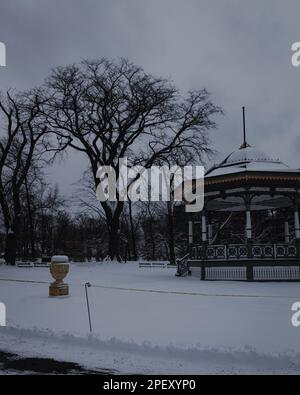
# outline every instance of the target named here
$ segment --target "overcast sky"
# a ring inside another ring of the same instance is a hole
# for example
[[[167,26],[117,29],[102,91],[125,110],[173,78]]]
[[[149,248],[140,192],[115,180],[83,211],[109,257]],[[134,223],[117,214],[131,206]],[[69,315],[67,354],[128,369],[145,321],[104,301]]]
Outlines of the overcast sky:
[[[214,144],[221,158],[239,147],[242,137],[241,106],[247,106],[247,126],[249,143],[264,150],[294,167],[300,168],[300,68],[294,68],[291,63],[291,44],[300,40],[300,0],[53,0],[0,0],[0,40],[7,46],[7,68],[0,67],[0,85],[2,90],[11,87],[21,89],[39,85],[52,67],[79,61],[84,58],[99,58],[104,56],[110,58],[127,57],[147,71],[156,75],[171,78],[184,91],[206,87],[212,94],[213,101],[225,109],[225,116],[219,119],[219,128],[214,133]],[[71,191],[71,184],[79,178],[86,162],[77,154],[73,154],[62,164],[52,169],[52,179],[58,182],[64,194]]]

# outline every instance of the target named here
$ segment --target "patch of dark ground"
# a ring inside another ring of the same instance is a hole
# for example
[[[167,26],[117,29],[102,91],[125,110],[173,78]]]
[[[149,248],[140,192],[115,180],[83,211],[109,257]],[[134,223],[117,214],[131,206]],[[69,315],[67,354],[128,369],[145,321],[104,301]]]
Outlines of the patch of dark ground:
[[[77,363],[72,362],[58,361],[54,359],[48,358],[31,357],[31,358],[26,357],[22,357],[18,355],[8,352],[0,351],[0,370],[9,372],[15,374],[21,373],[28,372],[28,374],[35,374],[76,375],[104,375],[113,374],[116,373],[108,369],[90,370],[83,367]]]

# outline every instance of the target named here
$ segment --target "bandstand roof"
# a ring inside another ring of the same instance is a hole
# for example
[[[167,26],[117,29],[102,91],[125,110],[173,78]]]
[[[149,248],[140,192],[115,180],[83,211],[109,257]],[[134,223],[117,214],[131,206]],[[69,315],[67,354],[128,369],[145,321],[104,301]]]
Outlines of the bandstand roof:
[[[248,171],[249,172],[282,172],[284,173],[294,171],[300,174],[300,170],[292,170],[285,164],[278,159],[273,158],[268,155],[262,151],[258,149],[253,147],[248,146],[233,152],[228,156],[218,165],[213,166],[212,168],[208,170],[205,177],[207,178],[218,177],[225,175]]]
[[[214,166],[205,173],[205,191],[206,209],[214,211],[242,211],[246,209],[244,198],[245,192],[252,194],[251,201],[251,210],[262,210],[289,207],[293,204],[293,200],[300,198],[300,170],[291,168],[280,160],[272,157],[261,150],[250,146],[245,143],[240,149],[233,152],[228,156],[219,164]]]

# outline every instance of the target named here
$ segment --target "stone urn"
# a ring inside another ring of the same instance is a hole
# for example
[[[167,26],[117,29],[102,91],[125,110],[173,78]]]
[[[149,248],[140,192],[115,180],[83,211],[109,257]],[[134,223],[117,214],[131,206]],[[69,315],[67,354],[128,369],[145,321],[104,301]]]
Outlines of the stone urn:
[[[50,268],[50,272],[55,281],[50,285],[49,290],[49,296],[57,297],[58,296],[65,296],[69,295],[69,285],[63,282],[64,278],[68,275],[69,269],[68,256],[53,256],[51,260]]]

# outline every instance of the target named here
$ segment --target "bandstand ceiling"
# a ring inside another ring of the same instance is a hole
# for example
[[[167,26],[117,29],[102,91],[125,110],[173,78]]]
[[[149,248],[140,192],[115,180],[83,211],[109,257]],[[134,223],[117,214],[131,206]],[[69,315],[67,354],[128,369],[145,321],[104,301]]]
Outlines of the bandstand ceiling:
[[[274,196],[263,195],[254,197],[253,198],[250,205],[250,210],[253,211],[266,210],[271,209],[286,208],[291,206],[292,202],[290,198],[286,196]],[[225,198],[218,198],[207,201],[206,207],[208,211],[246,211],[246,207],[243,197],[229,196]]]

